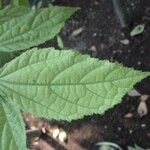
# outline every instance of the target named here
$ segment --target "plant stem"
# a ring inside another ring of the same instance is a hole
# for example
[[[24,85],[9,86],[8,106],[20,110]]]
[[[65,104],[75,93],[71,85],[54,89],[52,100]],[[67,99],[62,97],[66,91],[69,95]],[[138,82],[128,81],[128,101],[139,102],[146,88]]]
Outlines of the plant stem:
[[[120,22],[122,28],[125,28],[127,25],[124,12],[123,11],[122,4],[121,6],[120,0],[112,0],[114,8],[116,15]]]

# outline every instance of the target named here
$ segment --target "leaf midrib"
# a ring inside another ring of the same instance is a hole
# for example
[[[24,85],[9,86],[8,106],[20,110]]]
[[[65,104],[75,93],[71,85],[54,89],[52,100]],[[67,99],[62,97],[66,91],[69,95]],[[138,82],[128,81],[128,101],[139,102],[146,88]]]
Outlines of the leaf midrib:
[[[104,83],[109,83],[107,82],[114,84],[112,83],[116,81],[125,80],[131,78],[133,78],[133,76],[129,76],[125,78],[122,78],[114,80],[101,81],[95,82],[80,83],[55,83],[45,84],[41,84],[35,83],[37,84],[33,83],[28,83],[14,82],[1,79],[0,80],[0,85],[1,83],[2,82],[8,84],[12,84],[20,86],[20,85],[27,86],[70,86],[85,85],[97,84]],[[135,76],[134,77],[134,78],[138,77],[139,78],[145,76],[143,75],[137,75]]]
[[[32,64],[28,64],[25,66],[21,66],[23,67],[16,69],[18,70],[14,70],[14,71],[0,77],[0,83],[2,82],[4,83],[17,85],[21,86],[20,85],[28,86],[26,85],[35,86],[67,86],[88,85],[94,84],[107,83],[112,83],[113,85],[113,82],[118,81],[124,80],[135,77],[141,78],[139,77],[147,76],[142,74],[141,75],[137,74],[139,75],[129,76],[125,78],[123,78],[112,80],[104,80],[104,79],[101,81],[95,82],[77,83],[51,83],[51,82],[46,84],[30,83],[29,83],[13,82],[2,79],[2,78],[7,77],[7,76],[15,73],[27,67],[40,64],[40,63],[44,63],[45,61],[45,63],[49,61],[51,61],[58,58],[59,57],[66,58],[64,57],[69,58],[65,55],[61,55],[61,53],[59,53],[58,56],[57,56],[53,58],[48,58],[48,59],[35,62],[31,63]],[[82,62],[87,61],[87,59],[85,59],[83,60],[75,63],[72,65],[75,65]],[[79,81],[80,81],[86,76],[91,72],[89,72],[83,76]],[[97,69],[103,67],[101,66],[97,67],[95,68]],[[31,58],[32,56],[32,52],[30,57]],[[5,68],[5,67],[8,65],[4,66],[4,70]],[[69,67],[65,69],[67,69],[71,66],[67,66]],[[3,72],[2,70],[1,74]],[[74,57],[73,60],[75,59]],[[63,69],[62,72],[64,71]],[[53,78],[52,81],[54,80]],[[18,58],[19,60],[19,57]]]
[[[19,93],[13,89],[10,88],[4,85],[0,85],[7,89],[13,92],[18,95],[20,95],[20,96],[25,98],[26,99],[33,101],[32,102],[37,104],[41,106],[42,107],[43,107],[48,110],[50,109],[51,111],[56,113],[60,115],[60,114],[63,115],[65,115],[60,113],[62,112],[58,112],[46,105],[46,106],[42,104],[37,102],[33,99],[25,96],[25,95]],[[86,106],[80,104],[74,103],[70,101],[69,101],[66,99],[62,97],[60,97],[56,92],[55,94],[66,102],[71,104],[80,106],[85,108],[92,109],[98,109],[96,107],[92,107]],[[106,97],[105,99],[107,99]]]

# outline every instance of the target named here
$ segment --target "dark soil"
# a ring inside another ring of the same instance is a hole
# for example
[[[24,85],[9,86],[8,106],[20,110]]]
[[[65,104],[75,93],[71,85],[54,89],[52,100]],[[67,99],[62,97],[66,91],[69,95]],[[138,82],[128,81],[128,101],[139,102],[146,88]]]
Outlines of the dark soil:
[[[82,53],[90,54],[93,57],[97,57],[100,59],[107,59],[113,62],[117,62],[121,63],[125,66],[145,71],[150,71],[150,0],[122,0],[122,3],[126,18],[127,24],[127,28],[122,28],[115,14],[111,0],[56,0],[54,4],[68,6],[77,6],[81,8],[68,22],[60,35],[64,42],[65,47],[78,50]],[[137,111],[138,106],[140,102],[140,97],[130,97],[126,95],[123,99],[122,103],[109,110],[103,115],[97,115],[87,116],[80,120],[70,122],[72,123],[62,122],[50,121],[50,125],[60,127],[68,133],[68,140],[65,144],[66,148],[60,143],[43,134],[42,135],[40,140],[46,141],[47,145],[51,145],[51,149],[64,150],[62,149],[75,150],[97,150],[98,148],[95,144],[102,141],[108,141],[116,143],[126,150],[127,146],[137,144],[145,149],[150,147],[150,110],[146,116],[140,117]],[[135,87],[140,93],[150,95],[150,78],[147,78],[135,86]],[[133,27],[140,24],[145,24],[145,29],[143,33],[137,36],[131,38],[129,34]],[[130,43],[126,45],[121,43],[120,40],[128,39]],[[51,46],[51,42],[47,42],[41,46],[43,47],[47,47]],[[131,118],[127,118],[123,117],[128,113],[134,114]],[[80,29],[81,33],[77,35],[74,35],[76,29]],[[149,111],[150,109],[150,98],[146,101]],[[38,148],[41,150],[46,150],[46,148]],[[56,41],[52,42],[56,46]]]

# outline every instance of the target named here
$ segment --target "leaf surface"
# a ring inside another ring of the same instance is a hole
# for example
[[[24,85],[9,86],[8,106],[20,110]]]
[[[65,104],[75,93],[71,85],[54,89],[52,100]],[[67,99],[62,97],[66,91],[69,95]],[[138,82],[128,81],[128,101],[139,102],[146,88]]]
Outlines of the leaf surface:
[[[4,17],[0,20],[0,51],[4,51],[9,52],[26,49],[44,42],[51,39],[60,32],[61,28],[64,26],[64,22],[76,11],[78,10],[78,8],[62,7],[54,6],[50,6],[52,7],[35,10],[32,10],[28,11],[29,9],[23,11],[21,12],[27,11],[28,13],[22,14],[24,15],[21,15],[16,12],[16,16],[12,12],[13,16],[10,20],[10,14],[9,9],[5,18],[4,13],[7,10],[1,10],[0,14]],[[14,8],[21,8],[20,6],[16,7]],[[20,11],[20,10],[21,9],[17,10]]]
[[[100,61],[97,59],[91,58],[85,55],[81,55],[78,53],[70,51],[58,51],[51,48],[46,49],[38,50],[37,49],[33,49],[24,53],[23,54],[4,66],[0,71],[0,87],[3,91],[3,95],[8,97],[10,101],[12,100],[16,102],[24,111],[30,112],[36,115],[51,118],[68,120],[80,118],[85,115],[89,115],[95,113],[104,113],[107,109],[112,107],[116,104],[120,102],[123,95],[132,88],[134,84],[149,75],[150,73],[144,72],[136,71],[132,69],[124,67],[121,65],[113,63],[109,63],[108,61]]]
[[[18,108],[14,105],[7,102],[0,98],[0,149],[3,150],[26,150],[26,140],[25,129],[25,125],[24,125],[22,117]]]

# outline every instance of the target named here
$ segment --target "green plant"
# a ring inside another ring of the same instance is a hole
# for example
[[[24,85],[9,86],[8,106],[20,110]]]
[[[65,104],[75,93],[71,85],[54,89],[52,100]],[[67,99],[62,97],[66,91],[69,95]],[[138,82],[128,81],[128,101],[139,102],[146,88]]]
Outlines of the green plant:
[[[9,61],[16,56],[15,51],[18,51],[17,54],[22,52],[21,50],[25,50],[29,48],[42,43],[56,36],[61,29],[64,25],[64,22],[79,8],[59,7],[55,6],[51,6],[48,8],[31,10],[29,7],[17,6],[8,6],[0,11],[0,67],[2,67],[5,63]],[[0,87],[1,91],[0,98],[0,150],[26,150],[26,142],[25,129],[23,121],[20,113],[20,109],[13,99],[10,101],[8,100],[10,95],[4,90]],[[7,64],[2,68],[4,68],[9,64]]]
[[[11,0],[11,4],[16,6],[20,5],[25,6],[29,6],[29,0]]]
[[[20,113],[20,111],[30,112],[39,117],[45,117],[51,119],[61,119],[71,121],[69,120],[80,118],[86,115],[90,115],[94,113],[104,113],[109,108],[120,102],[123,95],[132,88],[135,83],[150,75],[150,72],[145,72],[135,71],[134,69],[126,68],[119,64],[106,61],[100,61],[97,59],[91,58],[86,55],[80,55],[79,53],[69,50],[59,51],[52,48],[39,49],[38,48],[34,48],[28,50],[22,54],[3,66],[6,57],[2,57],[2,62],[0,72],[0,150],[26,150],[26,140],[24,123]],[[79,8],[73,8],[52,6],[48,8],[36,10],[31,10],[27,8],[19,6],[9,6],[0,11],[0,49],[1,53],[9,54],[15,51],[25,50],[53,38],[53,37],[57,35],[60,30],[64,25],[64,21]]]

